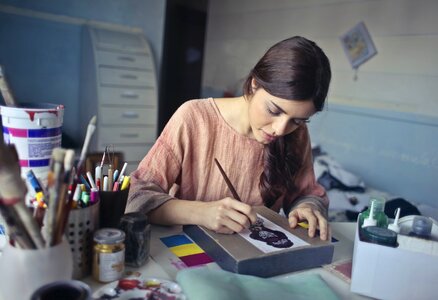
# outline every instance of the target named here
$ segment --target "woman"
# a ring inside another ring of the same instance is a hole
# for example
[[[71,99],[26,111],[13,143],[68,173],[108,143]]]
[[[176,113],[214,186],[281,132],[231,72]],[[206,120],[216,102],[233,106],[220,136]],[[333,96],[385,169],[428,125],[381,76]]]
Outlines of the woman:
[[[307,220],[309,227],[309,236],[313,237],[319,226],[321,240],[327,239],[328,233],[327,215],[328,199],[322,186],[316,183],[313,171],[310,142],[306,124],[311,116],[323,108],[331,77],[329,60],[319,47],[313,42],[298,36],[282,41],[271,47],[250,72],[244,85],[244,95],[240,97],[215,99],[193,100],[184,103],[174,114],[152,148],[140,164],[137,170],[131,174],[131,185],[126,212],[141,211],[148,213],[151,222],[164,225],[181,224],[198,224],[220,233],[239,232],[257,220],[252,206],[265,205],[276,211],[283,208],[293,229],[300,221]],[[214,162],[215,157],[221,164],[243,202],[234,199]]]

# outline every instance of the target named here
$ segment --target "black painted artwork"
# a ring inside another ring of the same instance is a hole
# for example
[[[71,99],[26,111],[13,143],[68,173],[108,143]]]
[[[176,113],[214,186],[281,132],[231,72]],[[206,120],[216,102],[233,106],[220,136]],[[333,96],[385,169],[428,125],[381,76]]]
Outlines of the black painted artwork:
[[[287,236],[283,232],[275,230],[268,228],[263,225],[263,220],[257,217],[257,220],[250,228],[251,233],[250,236],[253,239],[258,240],[264,242],[269,245],[278,248],[288,248],[293,246],[293,242],[289,240]]]

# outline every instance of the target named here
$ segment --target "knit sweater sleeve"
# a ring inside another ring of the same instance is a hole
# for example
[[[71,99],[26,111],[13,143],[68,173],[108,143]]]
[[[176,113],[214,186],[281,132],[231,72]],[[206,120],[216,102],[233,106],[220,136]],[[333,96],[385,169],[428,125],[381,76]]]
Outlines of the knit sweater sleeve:
[[[163,130],[161,134],[150,150],[140,163],[136,171],[131,174],[131,183],[125,213],[139,211],[147,213],[175,197],[169,194],[169,192],[174,184],[178,184],[178,180],[181,172],[181,163],[184,152],[184,145],[187,140],[187,124],[184,118],[190,108],[187,102],[176,111]]]

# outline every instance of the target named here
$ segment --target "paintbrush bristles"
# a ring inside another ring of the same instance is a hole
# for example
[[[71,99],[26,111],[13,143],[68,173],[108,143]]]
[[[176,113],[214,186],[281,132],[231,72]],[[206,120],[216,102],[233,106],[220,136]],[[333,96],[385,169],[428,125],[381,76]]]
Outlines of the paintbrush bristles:
[[[11,89],[9,87],[5,77],[3,68],[0,64],[0,91],[7,106],[11,106],[12,107],[16,106],[17,103],[13,96]]]
[[[74,164],[75,157],[75,153],[74,150],[70,149],[68,149],[67,151],[66,149],[64,160],[64,168],[66,171],[70,171],[72,168]]]
[[[52,154],[51,158],[56,162],[60,162],[64,163],[64,159],[66,151],[65,149],[59,148],[54,148],[52,152]]]
[[[20,167],[18,161],[18,156],[14,145],[7,145],[3,143],[0,143],[0,197],[5,199],[16,198],[23,199],[27,192],[27,188],[25,183],[21,177],[20,172]]]
[[[90,120],[89,125],[96,125],[97,120],[97,116],[95,114]]]

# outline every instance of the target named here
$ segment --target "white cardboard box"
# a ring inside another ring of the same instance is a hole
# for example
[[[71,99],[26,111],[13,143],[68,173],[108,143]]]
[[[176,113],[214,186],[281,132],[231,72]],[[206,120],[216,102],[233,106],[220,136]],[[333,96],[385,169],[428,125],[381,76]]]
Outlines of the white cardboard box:
[[[351,291],[363,295],[380,299],[438,299],[438,256],[402,249],[389,247],[366,242],[360,240],[357,225],[354,246],[352,272]]]

